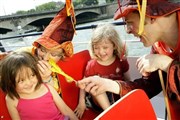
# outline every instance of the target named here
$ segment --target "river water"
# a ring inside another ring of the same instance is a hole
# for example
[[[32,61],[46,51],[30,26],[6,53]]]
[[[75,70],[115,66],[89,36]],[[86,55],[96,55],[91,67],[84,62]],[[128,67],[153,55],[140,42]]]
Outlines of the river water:
[[[128,52],[128,56],[141,56],[150,52],[150,48],[145,48],[141,42],[139,42],[139,40],[132,35],[127,34],[123,25],[121,26],[119,25],[115,27],[119,33],[121,39],[125,41],[126,41],[127,48]],[[77,30],[76,33],[78,34],[75,34],[73,40],[74,48],[75,52],[78,52],[85,49],[89,49],[90,47],[90,41],[92,33],[92,29],[86,29],[84,30]],[[3,45],[6,51],[13,50],[17,49],[23,46],[31,46],[33,41],[40,37],[39,35],[37,36],[33,36],[17,38],[2,40],[1,42]],[[88,26],[95,25],[106,22],[110,23],[117,22],[119,21],[115,21],[112,19],[104,19],[106,20],[97,21],[83,24],[75,26],[77,27]],[[2,38],[6,36],[12,36],[12,34],[10,34],[3,36],[1,35]],[[17,31],[17,33],[21,31]]]

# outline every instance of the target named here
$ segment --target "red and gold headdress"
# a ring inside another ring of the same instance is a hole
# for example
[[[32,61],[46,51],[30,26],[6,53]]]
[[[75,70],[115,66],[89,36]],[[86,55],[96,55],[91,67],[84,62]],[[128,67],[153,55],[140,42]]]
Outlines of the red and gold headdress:
[[[73,46],[71,41],[72,41],[75,31],[75,27],[76,21],[75,17],[74,8],[72,2],[72,0],[66,0],[66,2],[65,7],[58,12],[58,13],[49,24],[45,29],[40,38],[36,40],[33,44],[33,46],[38,47],[39,45],[39,44],[46,48],[47,49],[51,50],[59,48],[61,48],[64,50],[66,58],[72,56],[73,52]]]
[[[144,23],[145,15],[152,18],[156,18],[162,16],[166,16],[178,10],[180,10],[180,3],[174,3],[170,1],[172,0],[124,0],[120,3],[119,1],[119,7],[115,13],[114,18],[116,20],[120,18],[124,17],[130,13],[131,12],[136,10],[139,11],[140,15],[139,35],[140,33],[140,36],[143,31],[144,27]]]

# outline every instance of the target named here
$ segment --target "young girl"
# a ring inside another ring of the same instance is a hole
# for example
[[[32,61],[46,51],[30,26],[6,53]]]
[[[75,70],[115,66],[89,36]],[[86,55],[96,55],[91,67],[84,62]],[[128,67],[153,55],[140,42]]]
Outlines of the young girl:
[[[97,75],[106,78],[110,78],[114,80],[126,80],[126,81],[130,80],[129,69],[129,65],[125,55],[126,55],[125,46],[121,40],[118,34],[113,25],[109,24],[103,24],[105,25],[100,25],[94,30],[92,35],[91,42],[92,51],[93,59],[88,62],[85,73],[85,77]],[[111,93],[106,93],[96,96],[91,96],[90,103],[95,106],[95,107],[100,106],[103,110],[107,108],[118,99],[120,99],[115,96]],[[85,102],[85,93],[81,89],[80,93],[79,104],[76,109],[76,114],[80,115],[81,117],[86,107]]]
[[[1,63],[0,74],[1,78],[0,83],[2,89],[6,94],[7,92],[6,99],[6,104],[10,115],[13,120],[50,120],[50,119],[55,120],[62,120],[71,119],[76,120],[78,119],[73,112],[64,102],[53,87],[51,85],[43,83],[42,80],[39,70],[37,66],[37,61],[35,57],[33,57],[31,53],[27,52],[15,52],[10,54],[3,59]]]

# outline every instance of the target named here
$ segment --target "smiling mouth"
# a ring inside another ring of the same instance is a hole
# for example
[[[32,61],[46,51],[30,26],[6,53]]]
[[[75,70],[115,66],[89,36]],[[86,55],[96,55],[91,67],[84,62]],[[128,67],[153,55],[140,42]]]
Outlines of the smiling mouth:
[[[33,85],[31,85],[26,88],[27,89],[32,89]]]

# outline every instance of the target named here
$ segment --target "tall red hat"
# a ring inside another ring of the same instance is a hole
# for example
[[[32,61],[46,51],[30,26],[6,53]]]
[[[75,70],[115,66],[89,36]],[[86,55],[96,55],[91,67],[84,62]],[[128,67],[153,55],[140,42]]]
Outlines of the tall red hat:
[[[45,29],[40,38],[38,38],[35,42],[34,40],[33,46],[38,47],[39,45],[39,44],[46,48],[47,49],[51,50],[59,48],[62,48],[64,50],[66,58],[72,55],[73,53],[73,46],[71,41],[72,41],[75,31],[74,26],[74,22],[72,22],[72,16],[68,16],[67,13],[66,7],[63,8],[63,9],[59,11],[59,12],[53,19]]]
[[[173,1],[171,0],[147,0],[146,15],[152,18],[155,18],[161,16],[165,16],[170,14],[178,10],[180,10],[180,3],[171,2]],[[114,18],[116,20],[122,17],[124,17],[131,12],[135,10],[138,10],[138,5],[136,1],[137,0],[124,0],[119,4],[121,4],[119,8],[117,9],[115,13]],[[141,6],[143,0],[139,0]]]

